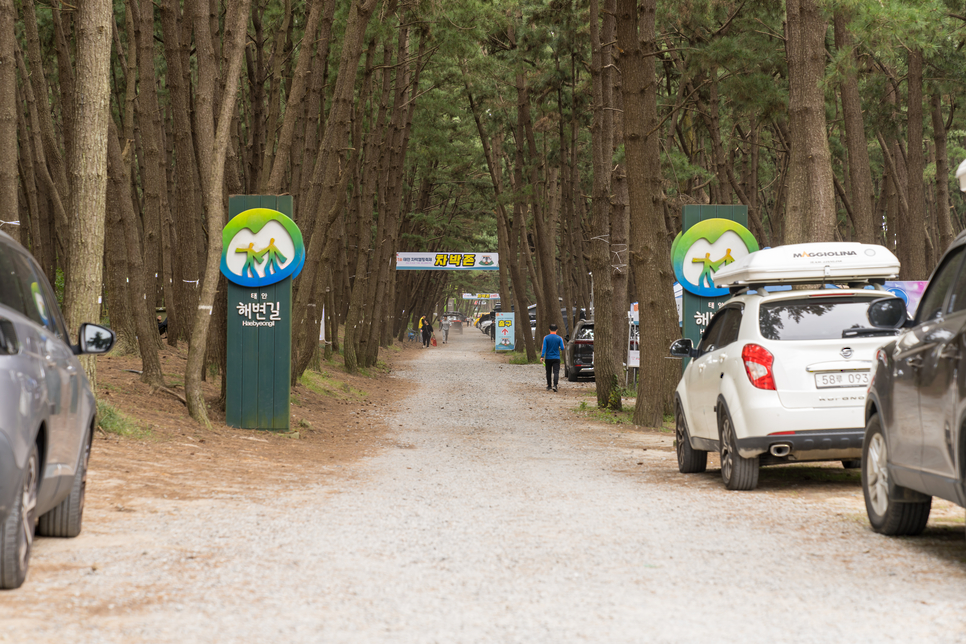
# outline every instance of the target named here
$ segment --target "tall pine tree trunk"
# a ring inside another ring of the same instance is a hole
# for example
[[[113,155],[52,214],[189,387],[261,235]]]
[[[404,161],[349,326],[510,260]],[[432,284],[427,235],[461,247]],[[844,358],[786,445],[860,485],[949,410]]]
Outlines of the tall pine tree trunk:
[[[191,316],[192,324],[185,378],[185,391],[189,414],[198,422],[210,427],[201,386],[207,343],[207,336],[219,280],[222,245],[221,232],[225,224],[224,189],[224,169],[241,66],[250,0],[233,0],[228,3],[226,22],[229,40],[229,65],[226,71],[225,88],[216,130],[214,126],[214,110],[211,102],[217,82],[214,55],[205,12],[199,11],[199,27],[196,31],[199,75],[199,94],[207,92],[208,101],[198,101],[198,120],[203,126],[211,128],[199,136],[200,161],[207,179],[205,199],[209,230],[207,259],[198,306]]]
[[[100,302],[104,246],[107,173],[107,153],[110,100],[109,70],[112,39],[112,3],[108,0],[88,0],[80,5],[77,16],[76,91],[73,122],[84,124],[75,134],[69,168],[71,192],[70,242],[72,251],[65,272],[65,315],[70,333],[75,334],[82,322],[98,322],[100,318]],[[92,386],[96,381],[94,360],[86,360],[84,366]]]
[[[620,397],[610,395],[618,387],[621,373],[620,338],[613,310],[614,294],[611,255],[611,170],[613,131],[613,82],[609,67],[611,60],[609,46],[605,52],[603,41],[609,43],[613,38],[607,38],[609,16],[605,18],[605,38],[601,38],[599,6],[597,0],[591,0],[591,69],[593,101],[593,112],[591,129],[593,165],[592,220],[592,232],[590,252],[590,265],[593,276],[594,326],[594,370],[598,407],[621,409]],[[613,26],[608,31],[613,35]]]
[[[662,197],[655,67],[655,0],[643,0],[639,19],[635,0],[617,0],[617,43],[621,52],[619,63],[624,110],[623,122],[630,208],[630,261],[640,312],[640,368],[634,424],[659,428],[665,416],[673,413],[673,389],[680,375],[678,364],[664,359],[671,342],[679,336],[673,292],[673,278]]]
[[[825,99],[821,83],[824,76],[826,26],[816,0],[786,0],[786,48],[789,82],[790,163],[788,181],[787,210],[785,220],[785,244],[833,240],[835,227],[835,196],[825,114]]]
[[[902,240],[899,257],[902,268],[903,280],[924,280],[929,278],[929,268],[926,264],[926,246],[930,241],[923,223],[927,219],[923,176],[925,165],[923,150],[923,55],[920,49],[912,49],[908,53],[907,168],[907,210],[900,220],[898,233]]]
[[[870,244],[877,242],[873,215],[874,195],[867,141],[865,135],[861,104],[855,67],[857,61],[855,56],[853,39],[847,27],[847,17],[842,9],[835,12],[834,21],[835,47],[842,52],[847,52],[846,67],[843,71],[840,90],[848,155],[848,165],[852,196],[851,203],[855,225],[855,241]]]

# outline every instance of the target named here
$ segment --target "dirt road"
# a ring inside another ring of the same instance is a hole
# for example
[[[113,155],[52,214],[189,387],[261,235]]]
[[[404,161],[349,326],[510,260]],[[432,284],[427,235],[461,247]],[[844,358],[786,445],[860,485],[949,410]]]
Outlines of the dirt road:
[[[388,417],[391,446],[348,467],[309,464],[291,468],[284,479],[259,489],[224,485],[188,490],[177,498],[129,496],[121,508],[93,502],[81,538],[38,541],[27,586],[0,596],[0,642],[709,642],[923,642],[966,642],[966,549],[961,510],[942,505],[923,539],[888,539],[871,533],[865,522],[856,475],[836,468],[774,468],[763,471],[761,489],[750,493],[725,492],[716,471],[688,477],[677,474],[669,436],[586,422],[572,412],[591,385],[565,383],[557,395],[543,390],[541,366],[508,366],[476,329],[469,329],[441,347],[420,352],[396,374],[412,391]],[[123,484],[94,469],[90,494]]]

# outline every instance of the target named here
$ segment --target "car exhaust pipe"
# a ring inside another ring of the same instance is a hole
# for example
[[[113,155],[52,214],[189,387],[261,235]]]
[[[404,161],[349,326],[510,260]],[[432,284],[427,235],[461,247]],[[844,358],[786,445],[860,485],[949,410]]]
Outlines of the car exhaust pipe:
[[[769,450],[772,456],[779,457],[785,457],[790,453],[791,449],[791,445],[786,443],[779,443],[771,446]]]

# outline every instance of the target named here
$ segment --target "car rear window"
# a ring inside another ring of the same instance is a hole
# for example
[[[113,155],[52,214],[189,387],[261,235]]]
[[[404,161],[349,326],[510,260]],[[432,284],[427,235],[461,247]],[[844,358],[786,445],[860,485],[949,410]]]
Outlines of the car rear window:
[[[594,330],[593,326],[583,326],[582,328],[578,329],[575,336],[575,340],[594,340]]]
[[[760,307],[759,324],[761,334],[765,339],[785,341],[830,339],[841,338],[844,330],[870,327],[866,314],[870,303],[878,298],[851,296],[823,296],[762,303]]]

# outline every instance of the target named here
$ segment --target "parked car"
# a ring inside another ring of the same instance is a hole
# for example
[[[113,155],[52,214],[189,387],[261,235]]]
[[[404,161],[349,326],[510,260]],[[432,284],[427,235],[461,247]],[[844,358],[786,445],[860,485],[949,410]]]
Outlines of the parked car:
[[[564,324],[563,329],[560,333],[563,337],[571,332],[569,328],[571,314],[576,313],[579,320],[586,319],[586,313],[584,309],[577,311],[576,306],[570,313],[565,306],[560,309],[562,319]],[[548,331],[548,329],[536,329],[536,318],[537,304],[532,304],[528,306],[528,313],[531,329],[534,329],[533,336],[542,338]],[[537,334],[539,331],[539,337]]]
[[[478,327],[483,334],[491,335],[491,328],[494,324],[494,320],[492,317],[481,319],[479,326]]]
[[[109,352],[115,341],[114,332],[100,325],[82,324],[77,345],[72,345],[54,293],[39,266],[21,245],[0,231],[0,377],[5,383],[0,389],[0,589],[19,588],[26,578],[34,534],[71,538],[81,531],[88,463],[94,427],[96,407],[93,394],[77,355]]]
[[[581,375],[594,375],[594,321],[585,319],[577,321],[572,338],[569,337],[566,345],[565,368],[565,375],[569,381],[576,382]]]
[[[671,355],[690,359],[676,390],[676,452],[681,473],[704,472],[708,451],[719,451],[723,483],[730,490],[750,490],[758,486],[759,466],[792,462],[839,460],[848,468],[859,467],[864,433],[864,402],[875,352],[895,330],[870,327],[866,315],[871,304],[887,295],[880,283],[898,274],[899,262],[891,252],[880,246],[846,243],[825,243],[784,246],[755,252],[716,272],[713,284],[730,288],[734,296],[714,314],[696,348],[688,338],[673,343]],[[815,285],[801,290],[768,291],[766,284]]]
[[[966,507],[966,385],[962,374],[966,374],[966,273],[963,265],[966,254],[966,235],[961,234],[946,252],[931,277],[914,318],[908,319],[904,301],[898,298],[881,299],[869,308],[868,317],[873,326],[902,330],[900,335],[877,351],[873,379],[866,399],[866,425],[863,452],[862,485],[868,517],[874,531],[889,535],[918,535],[926,528],[933,495]]]

